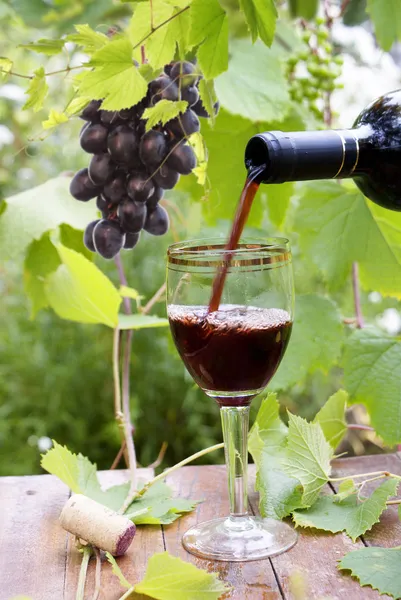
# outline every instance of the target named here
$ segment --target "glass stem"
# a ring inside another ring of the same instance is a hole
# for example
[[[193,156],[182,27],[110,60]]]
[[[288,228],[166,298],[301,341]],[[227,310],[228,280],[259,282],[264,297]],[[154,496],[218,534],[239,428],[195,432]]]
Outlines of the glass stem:
[[[220,409],[222,422],[223,436],[225,447],[225,455],[228,477],[230,508],[230,514],[232,518],[239,517],[243,517],[248,514],[247,487],[247,475],[248,453],[247,447],[248,441],[249,415],[250,406],[244,407],[223,407]]]

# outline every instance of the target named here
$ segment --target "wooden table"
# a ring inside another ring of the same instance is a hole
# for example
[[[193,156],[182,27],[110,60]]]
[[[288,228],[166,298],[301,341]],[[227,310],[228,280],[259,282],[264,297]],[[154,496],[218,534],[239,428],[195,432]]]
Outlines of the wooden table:
[[[139,581],[144,574],[148,558],[154,553],[166,550],[170,553],[203,568],[218,572],[220,577],[234,588],[225,598],[240,600],[295,600],[290,588],[296,572],[301,573],[308,588],[305,600],[354,600],[389,599],[368,587],[362,588],[351,577],[342,575],[336,568],[336,561],[351,550],[371,545],[391,547],[401,544],[401,524],[398,518],[396,507],[391,507],[372,531],[354,543],[344,534],[331,535],[301,529],[298,544],[288,552],[268,560],[246,563],[222,563],[197,559],[182,549],[181,540],[183,532],[196,522],[228,514],[228,502],[224,467],[220,466],[184,467],[166,480],[182,498],[205,499],[194,512],[165,527],[148,526],[140,527],[129,552],[118,561],[123,571],[131,582]],[[52,475],[0,478],[0,600],[8,600],[18,595],[27,595],[33,600],[74,600],[80,563],[80,556],[68,535],[62,530],[57,521],[61,509],[70,494],[68,488]],[[386,455],[338,460],[334,462],[334,471],[337,476],[385,469],[401,475],[401,454]],[[116,578],[112,575],[110,566],[106,564],[102,571],[102,600],[116,600],[124,593]],[[124,470],[101,473],[101,481],[105,487],[126,480]],[[94,566],[91,562],[85,598],[90,598],[93,592]],[[250,492],[250,510],[256,514],[258,501],[255,492]],[[253,489],[253,467],[251,467],[250,489]],[[327,493],[333,493],[333,489],[327,485]],[[140,596],[133,594],[131,598],[139,600]],[[142,476],[151,474],[143,469]]]

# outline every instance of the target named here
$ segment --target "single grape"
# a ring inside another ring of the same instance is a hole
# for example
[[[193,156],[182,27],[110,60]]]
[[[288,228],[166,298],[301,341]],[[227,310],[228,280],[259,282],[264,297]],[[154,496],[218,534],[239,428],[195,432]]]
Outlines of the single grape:
[[[95,226],[99,223],[99,219],[94,221],[90,222],[87,226],[84,232],[84,238],[83,236],[84,245],[92,252],[96,252],[96,251],[93,240],[93,233]]]
[[[162,206],[158,205],[153,211],[149,211],[145,222],[144,229],[149,233],[156,236],[160,236],[165,234],[168,230],[169,226],[169,218],[167,212]]]
[[[125,241],[125,236],[118,222],[104,219],[98,222],[93,231],[93,241],[95,249],[101,256],[107,259],[110,259],[117,255],[121,248],[122,248]]]
[[[180,142],[179,145],[175,146],[171,151],[168,156],[166,163],[167,166],[181,174],[186,175],[190,174],[196,166],[196,157],[192,147],[187,144],[183,142]]]
[[[130,120],[135,121],[137,116],[137,108],[138,107],[134,106],[133,107],[122,109],[118,113],[120,118],[123,120]]]
[[[181,99],[187,101],[189,106],[191,107],[197,103],[199,99],[199,93],[198,89],[194,86],[190,86],[182,89],[181,94]]]
[[[166,130],[171,134],[178,140],[182,139],[194,133],[199,131],[200,127],[200,123],[198,118],[194,112],[190,109],[186,109],[188,110],[174,119],[170,121],[166,124]]]
[[[152,129],[145,133],[141,139],[139,152],[142,163],[147,166],[154,167],[159,165],[164,159],[167,154],[168,149],[165,135],[161,132]]]
[[[99,187],[95,186],[90,180],[87,167],[76,173],[71,181],[70,186],[70,192],[73,197],[78,200],[83,201],[87,201],[94,197],[98,195],[99,191]]]
[[[173,101],[178,101],[178,88],[177,84],[170,79],[166,74],[162,74],[154,80],[150,82],[149,87],[150,100],[150,104],[153,105],[162,99]]]
[[[107,151],[107,145],[108,129],[100,123],[92,124],[83,131],[80,137],[80,142],[82,149],[89,153],[99,153]]]
[[[140,202],[144,202],[153,194],[154,190],[154,185],[152,181],[146,173],[136,172],[132,172],[127,181],[127,192],[128,196],[132,199]]]
[[[94,122],[98,120],[99,116],[99,109],[101,105],[101,100],[93,100],[89,102],[89,103],[83,110],[80,116],[81,119]]]
[[[123,248],[126,249],[133,249],[137,244],[140,238],[140,233],[127,233],[125,237],[125,242]]]
[[[200,99],[190,108],[199,116],[205,118],[210,118],[210,115],[206,110],[203,104],[201,99]],[[213,106],[214,106],[214,112],[215,116],[218,114],[220,105],[219,101],[216,101]]]
[[[173,81],[177,81],[182,89],[196,84],[199,78],[197,74],[197,67],[190,62],[186,61],[176,62],[173,66],[171,70],[170,76]]]
[[[134,130],[127,125],[119,125],[112,131],[110,133],[107,140],[108,150],[113,160],[118,163],[129,165],[133,163],[137,158],[138,142],[137,137]]]
[[[140,119],[138,122],[136,129],[136,134],[137,132],[138,139],[141,139],[145,133],[146,131],[146,122],[144,119]]]
[[[113,111],[101,110],[100,113],[100,120],[103,124],[107,126],[114,125],[120,123],[119,115],[117,111]]]
[[[93,155],[88,168],[89,176],[93,184],[98,186],[103,185],[110,176],[114,167],[112,163],[110,155],[107,153]]]
[[[117,170],[111,177],[104,186],[103,194],[105,198],[108,203],[117,204],[121,201],[126,192],[126,174],[122,171]]]
[[[171,71],[174,64],[175,63],[170,63],[164,66],[164,73],[168,76],[170,77]]]
[[[139,233],[143,227],[146,219],[147,211],[146,203],[133,201],[126,197],[120,204],[118,208],[118,215],[120,222],[121,228],[130,233]]]
[[[146,202],[148,209],[148,211],[154,209],[162,198],[163,198],[164,192],[163,188],[159,187],[160,186],[154,186],[154,191],[152,195],[148,198]]]
[[[105,197],[101,194],[97,197],[96,201],[96,205],[99,211],[103,211],[107,210],[108,204],[108,203]]]
[[[164,189],[173,189],[178,182],[180,177],[179,173],[175,170],[170,168],[166,165],[164,165],[151,177],[156,184]]]

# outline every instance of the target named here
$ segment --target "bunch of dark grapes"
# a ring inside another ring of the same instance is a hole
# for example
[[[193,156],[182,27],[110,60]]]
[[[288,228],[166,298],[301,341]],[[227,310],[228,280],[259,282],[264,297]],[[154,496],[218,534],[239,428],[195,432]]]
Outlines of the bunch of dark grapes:
[[[82,149],[93,155],[88,167],[77,172],[71,182],[70,191],[74,198],[85,202],[97,197],[96,204],[103,218],[88,224],[84,234],[84,243],[88,249],[110,260],[123,248],[132,249],[138,243],[142,229],[153,235],[164,235],[170,226],[167,212],[159,203],[165,191],[174,188],[181,175],[189,174],[196,167],[196,158],[192,148],[187,142],[188,136],[200,130],[199,117],[210,117],[199,98],[197,68],[193,63],[184,61],[167,65],[161,75],[149,83],[146,97],[133,107],[115,112],[102,110],[100,100],[92,100],[80,116],[87,122],[81,130],[80,141]],[[174,101],[181,99],[188,102],[188,110],[162,126],[157,126],[146,132],[145,127],[146,122],[142,117],[145,109],[154,105],[162,99]]]

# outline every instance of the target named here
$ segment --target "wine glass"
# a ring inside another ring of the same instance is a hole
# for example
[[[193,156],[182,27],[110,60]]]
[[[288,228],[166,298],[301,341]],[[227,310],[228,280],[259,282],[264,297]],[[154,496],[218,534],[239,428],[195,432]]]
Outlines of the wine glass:
[[[294,297],[291,256],[288,240],[281,238],[272,238],[263,240],[241,240],[235,252],[226,250],[223,239],[207,239],[183,242],[170,246],[167,255],[167,310],[172,335],[178,351],[187,369],[200,388],[220,405],[230,499],[230,515],[195,525],[183,535],[183,545],[190,552],[203,558],[227,561],[245,561],[261,559],[286,551],[296,543],[297,535],[293,528],[283,522],[250,516],[248,512],[247,487],[247,449],[250,403],[255,396],[264,390],[277,369],[284,354],[291,334]],[[227,269],[227,274],[218,311],[208,311],[216,272]]]

